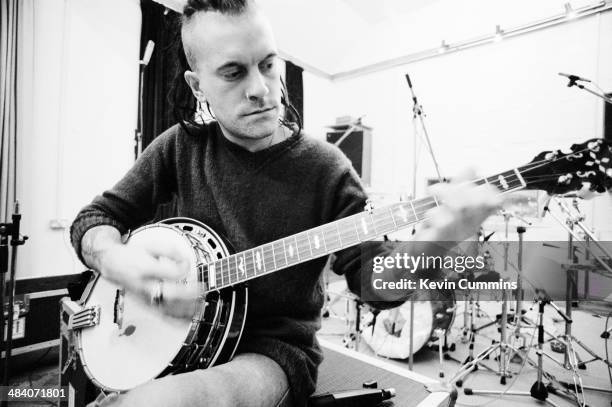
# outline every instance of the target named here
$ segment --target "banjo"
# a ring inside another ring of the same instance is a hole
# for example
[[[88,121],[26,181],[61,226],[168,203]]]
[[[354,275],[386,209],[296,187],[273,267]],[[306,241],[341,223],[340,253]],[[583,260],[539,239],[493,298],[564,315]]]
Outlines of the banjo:
[[[139,228],[131,234],[126,244],[137,246],[161,239],[175,241],[189,253],[190,273],[177,284],[202,284],[206,289],[195,305],[195,312],[191,320],[168,317],[122,288],[98,276],[91,280],[78,304],[78,310],[69,317],[68,327],[74,334],[74,355],[78,357],[89,379],[104,392],[122,392],[159,377],[210,367],[231,360],[240,340],[247,312],[248,292],[245,282],[358,244],[412,225],[425,219],[429,210],[439,205],[434,196],[364,211],[233,255],[220,236],[205,224],[189,218],[173,218]],[[572,145],[569,152],[549,151],[540,153],[529,164],[471,182],[477,185],[492,184],[502,193],[526,189],[539,189],[555,195],[580,190],[604,192],[612,187],[612,145],[602,139],[593,139],[584,143]],[[422,327],[428,333],[433,327]]]

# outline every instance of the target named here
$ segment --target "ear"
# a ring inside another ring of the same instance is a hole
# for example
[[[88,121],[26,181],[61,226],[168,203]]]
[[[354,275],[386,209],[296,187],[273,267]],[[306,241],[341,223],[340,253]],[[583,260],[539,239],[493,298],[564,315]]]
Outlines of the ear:
[[[188,70],[184,74],[185,80],[192,91],[193,94],[196,99],[201,102],[205,102],[205,97],[203,92],[200,87],[200,81],[196,73]]]

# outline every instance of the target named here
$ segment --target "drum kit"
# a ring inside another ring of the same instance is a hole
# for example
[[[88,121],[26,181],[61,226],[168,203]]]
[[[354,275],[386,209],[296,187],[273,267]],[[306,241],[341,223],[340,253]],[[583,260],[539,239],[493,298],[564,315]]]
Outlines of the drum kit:
[[[583,385],[578,369],[586,369],[586,363],[600,361],[612,368],[612,363],[589,348],[571,333],[572,303],[575,299],[576,280],[570,271],[579,267],[571,257],[563,268],[567,274],[566,307],[564,311],[555,305],[550,296],[523,275],[523,235],[531,224],[519,215],[508,211],[502,211],[505,236],[503,256],[503,271],[497,272],[495,259],[487,242],[493,234],[479,233],[478,251],[486,260],[486,267],[477,273],[469,273],[466,277],[471,281],[489,281],[508,280],[510,265],[516,275],[517,289],[512,292],[501,290],[499,298],[489,298],[488,310],[495,303],[502,311],[482,326],[476,326],[477,316],[483,314],[476,290],[440,291],[433,298],[416,290],[409,301],[396,308],[383,310],[374,309],[357,299],[339,282],[334,283],[333,294],[335,304],[342,298],[351,317],[347,318],[346,333],[342,341],[347,348],[359,348],[360,341],[365,342],[376,355],[387,358],[406,360],[412,354],[428,348],[438,353],[440,362],[439,377],[445,377],[443,360],[454,360],[461,366],[448,381],[460,387],[467,376],[482,367],[500,376],[500,384],[505,385],[508,379],[520,373],[527,363],[538,369],[538,379],[529,393],[465,389],[465,394],[526,394],[554,405],[547,397],[549,392],[564,396],[580,406],[585,405],[584,389],[612,393],[611,390]],[[568,232],[570,246],[586,242],[576,232],[575,228],[583,229],[587,244],[595,245],[605,253],[605,247],[599,244],[589,229],[584,226],[584,216],[577,216],[563,200],[558,200],[559,207],[567,216],[566,220],[557,219]],[[560,335],[550,332],[544,328],[544,306],[551,306],[565,322],[565,333]],[[475,337],[485,329],[494,326],[498,327],[499,339],[475,355]],[[547,356],[573,375],[573,383],[563,382],[543,369],[543,356]],[[535,292],[534,302],[539,305],[536,321],[528,318],[524,305],[524,283],[528,283]],[[517,220],[518,250],[516,261],[509,261],[508,239],[511,217]],[[468,356],[463,360],[456,359],[449,353],[456,350],[455,340],[467,344]],[[543,343],[549,343],[553,351],[564,353],[564,362],[558,362],[543,352]],[[592,255],[592,264],[603,263],[610,268],[605,256]],[[583,362],[576,350],[580,347],[593,358]],[[483,362],[493,356],[498,365],[496,370]],[[529,357],[530,348],[537,348],[537,362]],[[525,329],[540,333],[530,339],[524,333]],[[510,368],[511,363],[521,363],[521,368],[513,373]],[[462,314],[463,326],[454,322]],[[453,330],[457,334],[448,344]],[[579,208],[574,197],[574,212]],[[546,213],[550,213],[547,202]]]
[[[611,256],[597,241],[590,230],[583,224],[584,218],[571,213],[570,207],[560,202],[559,206],[567,217],[566,221],[556,218],[548,208],[549,201],[545,206],[544,214],[549,213],[568,231],[568,264],[563,266],[566,277],[566,305],[565,312],[555,305],[547,293],[527,280],[535,291],[534,302],[538,304],[538,314],[537,323],[526,317],[523,307],[523,236],[530,223],[516,213],[502,212],[505,226],[504,265],[502,279],[491,261],[487,262],[487,268],[477,275],[470,273],[468,279],[482,281],[505,281],[508,275],[509,255],[509,219],[514,217],[523,224],[516,226],[518,245],[517,261],[513,268],[516,275],[516,284],[514,309],[508,309],[510,293],[505,289],[500,290],[501,298],[496,300],[501,307],[501,311],[492,322],[479,327],[475,327],[476,316],[480,311],[478,294],[469,290],[463,292],[463,326],[461,330],[461,342],[468,343],[469,355],[463,362],[453,358],[448,351],[455,351],[455,344],[448,345],[448,337],[451,332],[458,307],[454,292],[439,294],[444,300],[422,301],[417,291],[404,305],[394,309],[381,311],[372,309],[365,313],[357,310],[356,315],[365,314],[362,322],[358,320],[345,345],[349,347],[359,343],[359,338],[363,338],[376,354],[385,357],[409,360],[409,369],[413,370],[413,354],[428,345],[437,345],[440,363],[439,377],[444,378],[443,360],[454,360],[460,363],[460,368],[448,382],[461,387],[466,376],[482,367],[492,371],[500,376],[500,382],[503,386],[511,375],[509,364],[514,361],[523,362],[517,376],[527,363],[537,368],[537,380],[528,392],[517,392],[464,389],[466,395],[478,394],[525,395],[555,405],[547,396],[549,391],[565,397],[579,406],[586,406],[584,389],[612,393],[612,390],[585,386],[577,370],[584,369],[589,362],[602,361],[610,369],[612,364],[608,358],[602,358],[572,335],[571,328],[572,305],[577,289],[576,270],[580,269],[573,255],[573,241],[580,241],[575,229],[580,228],[584,233],[586,261],[592,253],[595,260],[584,273],[587,279],[590,271],[599,272],[607,277],[612,277]],[[439,182],[444,182],[425,126],[423,110],[416,97],[410,78],[406,75],[413,102],[414,151],[413,164],[413,184],[412,197],[416,196],[418,138],[422,139],[430,154]],[[550,337],[551,348],[560,350],[565,356],[564,363],[559,363],[563,368],[572,372],[573,383],[561,382],[543,368],[543,347],[545,334]],[[565,334],[556,336],[544,330],[544,309],[546,305],[552,307],[565,322]],[[478,354],[474,354],[475,336],[482,330],[493,325],[497,325],[500,338]],[[585,79],[575,76],[562,75],[570,79],[569,87],[576,86],[612,103],[612,99],[592,91],[577,83]],[[479,238],[481,255],[490,260],[484,244],[492,236],[483,234]],[[482,362],[493,354],[497,354],[498,370],[492,369]],[[529,351],[533,344],[537,329],[537,363],[529,358]],[[578,345],[592,357],[591,361],[583,362],[576,351]],[[530,345],[522,330],[527,327],[534,328]],[[595,243],[604,256],[594,254],[588,243]],[[601,337],[605,339],[610,336],[607,327]],[[354,302],[357,308],[365,307],[364,303]],[[597,159],[588,165],[600,164]],[[575,199],[574,208],[579,209]],[[564,192],[553,192],[552,196]],[[347,304],[352,300],[346,297]]]

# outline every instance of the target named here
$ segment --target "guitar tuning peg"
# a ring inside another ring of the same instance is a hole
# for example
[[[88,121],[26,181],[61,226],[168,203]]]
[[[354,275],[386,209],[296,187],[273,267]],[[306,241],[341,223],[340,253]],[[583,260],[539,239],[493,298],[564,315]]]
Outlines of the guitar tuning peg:
[[[368,198],[366,201],[366,205],[364,207],[364,211],[368,212],[369,214],[373,214],[372,213],[374,209],[373,201],[372,200]]]

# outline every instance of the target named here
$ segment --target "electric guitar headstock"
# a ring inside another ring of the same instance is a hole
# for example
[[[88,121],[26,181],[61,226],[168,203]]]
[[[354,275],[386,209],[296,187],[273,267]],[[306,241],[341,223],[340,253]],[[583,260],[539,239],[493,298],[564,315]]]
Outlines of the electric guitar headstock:
[[[612,188],[612,145],[609,141],[602,139],[592,139],[580,144],[575,144],[570,147],[570,152],[565,153],[559,150],[542,152],[538,155],[528,164],[519,169],[526,183],[526,189],[534,189],[543,190],[552,195],[563,194],[575,191],[588,191],[600,193],[608,191]]]

